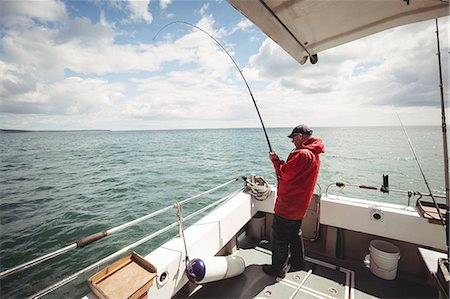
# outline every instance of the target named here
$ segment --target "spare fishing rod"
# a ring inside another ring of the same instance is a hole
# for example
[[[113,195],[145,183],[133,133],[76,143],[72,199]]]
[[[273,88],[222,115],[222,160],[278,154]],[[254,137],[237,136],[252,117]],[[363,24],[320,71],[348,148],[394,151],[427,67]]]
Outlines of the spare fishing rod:
[[[423,193],[416,191],[411,191],[396,189],[388,189],[387,190],[385,186],[375,186],[360,184],[354,184],[342,182],[334,182],[336,183],[332,183],[327,186],[325,195],[328,195],[328,191],[330,187],[334,185],[340,188],[351,187],[356,187],[356,188],[372,190],[379,191],[383,193],[395,193],[402,194],[410,196],[425,196],[429,197],[433,196],[436,198],[445,198],[445,195],[434,194],[430,193]]]
[[[441,110],[441,121],[443,140],[444,163],[445,181],[446,203],[447,207],[446,212],[446,234],[447,256],[447,263],[450,259],[450,244],[449,237],[450,232],[449,228],[450,214],[450,194],[449,171],[449,161],[448,152],[447,133],[446,126],[445,105],[443,87],[442,70],[440,48],[439,34],[438,21],[436,17],[435,22],[436,27],[437,49],[437,53],[439,69]]]
[[[427,179],[420,163],[417,157],[416,153],[412,144],[409,136],[398,114],[399,113],[396,113],[402,128],[406,136],[411,150],[413,154],[415,160],[418,166],[426,186],[429,192],[430,196],[437,211],[437,213],[443,226],[445,226],[446,223],[440,212],[440,210],[435,198],[435,197],[432,192]]]
[[[252,92],[246,79],[242,71],[239,67],[238,65],[231,55],[219,41],[206,31],[199,27],[195,25],[185,21],[174,21],[172,22],[167,24],[160,29],[153,38],[153,40],[155,40],[161,31],[162,31],[169,26],[177,23],[184,24],[188,25],[195,28],[199,30],[208,36],[218,44],[222,50],[223,49],[228,56],[234,64],[236,68],[239,72],[248,90],[259,118],[259,119],[261,123],[270,152],[273,152],[268,136],[267,132],[257,105]]]

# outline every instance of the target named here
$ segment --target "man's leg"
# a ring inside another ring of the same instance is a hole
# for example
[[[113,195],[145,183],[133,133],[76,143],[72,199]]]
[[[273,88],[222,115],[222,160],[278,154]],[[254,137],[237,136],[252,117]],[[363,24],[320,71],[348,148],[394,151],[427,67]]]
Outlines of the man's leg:
[[[289,221],[279,216],[275,215],[272,226],[272,238],[271,242],[272,246],[272,265],[268,267],[264,267],[263,270],[267,273],[274,276],[283,277],[285,276],[285,268],[286,268],[289,250],[289,235],[287,230]]]
[[[290,221],[279,216],[275,215],[273,224],[272,228],[273,228],[272,253],[272,265],[275,269],[280,270],[284,269],[286,266],[289,253],[289,244],[290,240],[289,231]]]
[[[291,266],[292,271],[293,270],[299,270],[303,268],[304,266],[305,254],[304,249],[304,245],[302,235],[301,226],[302,220],[298,220],[296,224],[293,228],[291,237],[290,242],[290,252],[291,254],[288,262]]]

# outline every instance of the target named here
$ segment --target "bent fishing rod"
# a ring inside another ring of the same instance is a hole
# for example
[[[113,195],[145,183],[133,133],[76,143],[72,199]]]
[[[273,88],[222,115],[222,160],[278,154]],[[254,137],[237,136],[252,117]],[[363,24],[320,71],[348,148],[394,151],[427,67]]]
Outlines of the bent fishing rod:
[[[174,21],[172,22],[167,24],[160,29],[153,38],[153,40],[155,40],[159,34],[161,32],[166,28],[171,25],[176,24],[185,24],[197,29],[205,34],[215,41],[218,46],[226,53],[233,63],[240,74],[248,90],[261,123],[270,152],[273,152],[273,150],[270,143],[267,132],[257,105],[252,92],[246,79],[242,71],[239,67],[238,65],[231,55],[219,41],[206,31],[199,27],[195,25],[185,21]]]

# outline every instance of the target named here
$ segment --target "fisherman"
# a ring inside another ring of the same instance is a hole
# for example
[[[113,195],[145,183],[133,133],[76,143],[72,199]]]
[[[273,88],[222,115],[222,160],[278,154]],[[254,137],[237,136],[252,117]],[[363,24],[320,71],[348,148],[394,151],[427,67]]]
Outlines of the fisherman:
[[[272,265],[263,266],[263,271],[270,275],[284,278],[287,271],[297,271],[303,269],[305,256],[303,240],[301,230],[301,224],[312,197],[320,168],[320,163],[319,154],[324,153],[324,144],[320,138],[312,137],[312,131],[308,126],[301,124],[294,128],[292,132],[289,136],[296,147],[290,153],[286,162],[280,159],[277,153],[273,151],[269,153],[269,157],[273,164],[278,178],[277,197],[274,209],[274,218],[272,226]]]

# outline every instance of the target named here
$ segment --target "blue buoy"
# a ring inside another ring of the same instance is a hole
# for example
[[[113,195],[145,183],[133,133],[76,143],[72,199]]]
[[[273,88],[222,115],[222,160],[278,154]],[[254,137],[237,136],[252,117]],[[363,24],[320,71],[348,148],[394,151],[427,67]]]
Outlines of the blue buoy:
[[[197,258],[191,260],[187,266],[186,271],[187,276],[189,280],[196,283],[204,279],[206,271],[205,263],[201,259]]]

